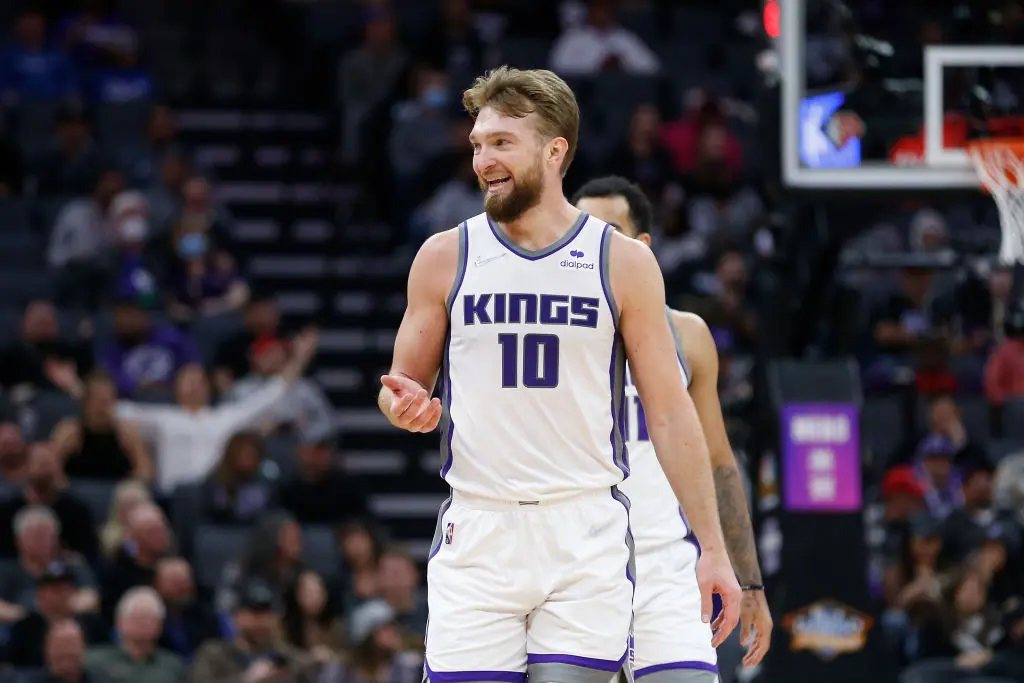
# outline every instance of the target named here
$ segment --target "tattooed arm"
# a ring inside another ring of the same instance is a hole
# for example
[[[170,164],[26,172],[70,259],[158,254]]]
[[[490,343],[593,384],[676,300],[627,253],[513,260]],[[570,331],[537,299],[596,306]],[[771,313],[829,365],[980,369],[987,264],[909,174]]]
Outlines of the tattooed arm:
[[[709,447],[718,507],[725,544],[740,585],[761,585],[762,581],[752,524],[740,472],[727,436],[717,390],[719,369],[717,347],[705,321],[693,314],[673,311],[671,317],[691,372],[690,394],[694,402]],[[745,645],[752,644],[744,661],[748,667],[759,662],[768,648],[772,625],[763,591],[747,591],[741,605],[741,636]],[[749,641],[751,625],[755,631],[753,642]]]

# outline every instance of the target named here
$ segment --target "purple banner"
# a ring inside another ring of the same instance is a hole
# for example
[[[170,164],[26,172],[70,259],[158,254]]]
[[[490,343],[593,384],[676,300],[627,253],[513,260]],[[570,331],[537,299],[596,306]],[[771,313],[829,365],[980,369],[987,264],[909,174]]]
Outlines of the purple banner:
[[[783,486],[783,505],[786,510],[801,512],[852,512],[860,510],[862,505],[861,471],[858,410],[852,404],[787,404],[781,410],[781,431]]]

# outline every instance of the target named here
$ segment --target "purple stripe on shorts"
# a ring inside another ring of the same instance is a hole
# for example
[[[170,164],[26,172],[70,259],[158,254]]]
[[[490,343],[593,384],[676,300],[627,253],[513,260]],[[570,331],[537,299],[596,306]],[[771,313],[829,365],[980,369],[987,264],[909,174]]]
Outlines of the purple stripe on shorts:
[[[719,672],[717,665],[699,661],[680,661],[650,666],[639,669],[634,672],[634,679],[638,679],[645,676],[663,671],[674,670],[700,670],[712,672],[717,674]]]
[[[428,665],[425,667],[429,681],[433,683],[469,683],[482,682],[505,683],[526,683],[526,672],[489,671],[433,672]]]
[[[603,671],[616,672],[622,668],[628,654],[628,650],[617,660],[609,660],[562,654],[527,654],[527,664],[564,664]]]

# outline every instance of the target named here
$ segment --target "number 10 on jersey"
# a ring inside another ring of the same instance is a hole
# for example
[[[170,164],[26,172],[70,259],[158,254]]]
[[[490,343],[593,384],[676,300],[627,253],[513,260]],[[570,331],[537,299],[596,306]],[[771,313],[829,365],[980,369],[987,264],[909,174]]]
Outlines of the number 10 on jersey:
[[[521,335],[513,333],[498,334],[498,343],[501,348],[501,372],[503,388],[554,388],[558,386],[559,362],[559,339],[557,335],[532,333]]]

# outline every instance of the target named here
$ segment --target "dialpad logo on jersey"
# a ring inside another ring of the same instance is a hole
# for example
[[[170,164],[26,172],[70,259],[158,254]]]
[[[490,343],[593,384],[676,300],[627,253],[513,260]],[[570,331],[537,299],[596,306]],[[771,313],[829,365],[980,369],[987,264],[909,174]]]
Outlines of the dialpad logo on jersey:
[[[784,617],[783,627],[789,631],[791,636],[790,648],[793,652],[804,650],[812,652],[827,662],[841,655],[857,652],[863,649],[866,643],[867,634],[873,623],[872,618],[840,602],[830,599],[823,599],[794,611]]]
[[[564,268],[593,270],[595,266],[593,262],[585,262],[581,260],[585,257],[585,253],[581,250],[573,250],[569,252],[571,259],[565,259],[561,261],[559,265]]]

